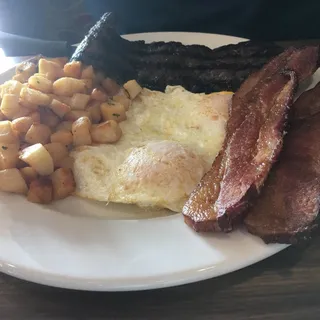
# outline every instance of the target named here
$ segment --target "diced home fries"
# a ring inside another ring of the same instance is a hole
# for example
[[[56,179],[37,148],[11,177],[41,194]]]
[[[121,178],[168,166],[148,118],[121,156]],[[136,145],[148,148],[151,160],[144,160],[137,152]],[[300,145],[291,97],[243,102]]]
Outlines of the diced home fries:
[[[121,86],[109,78],[105,78],[101,72],[96,72],[92,66],[86,66],[77,61],[67,62],[67,58],[40,58],[24,62],[16,67],[16,74],[12,79],[0,85],[0,191],[25,194],[28,200],[35,203],[46,204],[73,194],[76,186],[72,171],[74,159],[68,153],[75,147],[100,143],[115,143],[121,138],[122,132],[118,122],[126,121],[126,113],[131,105],[131,100],[137,96],[142,89],[134,79]]]

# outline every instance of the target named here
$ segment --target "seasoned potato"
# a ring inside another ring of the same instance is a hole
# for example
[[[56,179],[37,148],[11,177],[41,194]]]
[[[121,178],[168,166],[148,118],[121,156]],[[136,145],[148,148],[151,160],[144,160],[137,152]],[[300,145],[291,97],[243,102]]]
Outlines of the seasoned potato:
[[[22,82],[22,83],[27,81],[29,77],[33,75],[36,71],[37,67],[33,62],[29,61],[25,61],[21,63],[16,67],[16,74],[19,78],[20,80],[18,81]]]
[[[32,118],[34,123],[40,123],[40,115],[39,111],[35,111],[33,112],[28,115],[28,116]]]
[[[49,106],[52,111],[58,116],[61,118],[63,118],[65,114],[69,112],[71,110],[70,106],[66,104],[55,99],[54,98],[51,102],[51,104]]]
[[[72,123],[74,122],[70,121],[64,121],[60,122],[58,126],[56,128],[56,132],[62,130],[66,130],[71,132],[72,130]]]
[[[1,143],[0,146],[0,170],[12,168],[15,168],[18,162],[19,156],[19,144],[7,144]]]
[[[51,102],[51,97],[47,94],[45,94],[37,90],[36,90],[29,88],[23,88],[21,91],[20,96],[21,100],[31,104],[34,105],[39,105],[46,106],[50,104]]]
[[[108,100],[108,96],[106,92],[100,88],[97,88],[93,89],[93,90],[91,94],[91,99],[96,100],[102,102],[104,102]]]
[[[26,194],[28,190],[27,185],[19,170],[15,168],[10,169],[1,170],[0,173],[0,191],[10,192],[13,193]]]
[[[13,130],[15,130],[20,133],[26,133],[30,128],[34,121],[33,120],[31,117],[21,117],[12,121],[12,126]]]
[[[113,80],[109,78],[104,78],[102,82],[102,86],[105,90],[109,96],[113,96],[117,94],[120,88],[120,86]]]
[[[23,87],[23,85],[21,82],[14,80],[10,80],[5,82],[1,85],[1,99],[4,95],[5,94],[12,94],[17,95],[19,96],[21,91]]]
[[[21,106],[19,110],[12,118],[12,120],[14,120],[18,118],[29,116],[32,111],[29,109],[24,107],[20,105]]]
[[[114,120],[118,122],[120,122],[126,120],[126,112],[125,108],[121,103],[110,100],[107,101],[109,102],[102,103],[100,106],[102,117],[104,121],[110,120]]]
[[[81,79],[93,79],[95,76],[94,71],[92,66],[90,65],[91,66],[84,67],[81,74]]]
[[[100,104],[102,104],[98,101],[92,101],[91,103],[90,101],[86,108],[86,111],[88,111],[90,115],[90,119],[92,120],[92,123],[99,123],[101,120],[101,115]]]
[[[18,143],[18,137],[16,133],[13,129],[12,125],[10,121],[5,120],[0,122],[0,143],[4,143],[13,144]]]
[[[68,151],[67,146],[61,143],[55,142],[53,143],[49,143],[45,145],[44,146],[50,154],[53,160],[54,166],[57,167],[59,162],[60,161],[68,156]]]
[[[64,115],[64,120],[71,121],[75,121],[81,117],[86,117],[90,118],[90,115],[88,111],[86,110],[72,110]]]
[[[21,98],[20,96],[19,102],[22,108],[25,109],[29,110],[29,112],[36,111],[37,111],[38,107],[39,107],[38,104],[28,102],[28,101],[21,99]]]
[[[57,131],[51,135],[50,139],[52,143],[54,142],[58,142],[66,146],[68,146],[72,144],[73,142],[73,136],[71,132],[72,131],[64,130],[66,129]]]
[[[13,76],[12,79],[13,80],[17,81],[23,84],[24,82],[25,84],[28,80],[29,76],[28,76],[21,74],[17,74]]]
[[[86,92],[86,93],[91,94],[93,88],[94,82],[93,84],[93,79],[82,79],[83,83],[85,84]]]
[[[52,91],[53,85],[52,81],[51,81],[40,74],[41,75],[34,75],[29,78],[28,81],[29,86],[34,89],[38,90],[44,93],[51,93]]]
[[[50,58],[48,59],[47,57],[47,60],[54,62],[58,64],[63,68],[66,63],[68,62],[68,58],[66,57],[58,57],[54,58]]]
[[[59,124],[60,120],[58,116],[52,111],[48,108],[41,108],[40,110],[39,108],[40,116],[40,122],[45,125],[46,125],[50,128],[53,129]]]
[[[51,175],[51,179],[53,187],[53,196],[54,200],[63,199],[72,194],[75,190],[76,185],[75,182],[72,171],[70,169],[64,168],[59,168]]]
[[[38,143],[33,145],[32,145],[22,150],[20,155],[20,159],[28,164],[39,174],[42,175],[49,175],[53,172],[54,168],[53,160],[50,154],[42,144]]]
[[[46,78],[52,81],[54,81],[60,77],[61,77],[64,75],[63,70],[60,64],[56,63],[57,62],[50,61],[46,59],[40,59],[38,64],[39,72],[39,73],[44,74]]]
[[[76,93],[85,93],[86,91],[86,86],[83,80],[67,77],[62,77],[54,82],[53,85],[53,90],[54,94],[58,95],[67,96],[71,96],[75,94]]]
[[[21,107],[20,108],[19,101],[19,96],[18,96],[14,94],[4,94],[1,103],[1,111],[8,119],[12,120],[14,116],[18,113]]]
[[[19,169],[22,176],[28,185],[30,182],[38,178],[38,173],[31,167],[27,166]]]
[[[137,80],[130,80],[123,85],[124,89],[126,89],[129,95],[132,100],[142,91],[142,87],[135,81]]]
[[[0,121],[7,120],[7,119],[3,113],[2,113],[0,109]]]
[[[71,101],[71,97],[65,96],[60,96],[53,94],[51,94],[51,98],[59,101],[69,106]]]
[[[73,123],[72,127],[73,141],[73,145],[75,146],[90,145],[92,142],[90,133],[91,123],[90,119],[87,117],[81,117]]]
[[[128,111],[129,108],[131,104],[131,100],[125,96],[121,95],[116,95],[118,96],[113,96],[112,100],[121,104],[124,106],[126,111]]]
[[[88,103],[90,99],[90,95],[79,93],[77,93],[73,95],[71,99],[70,104],[71,109],[80,110],[84,110]]]
[[[43,124],[39,123],[33,123],[30,128],[27,132],[25,136],[25,140],[27,143],[34,144],[38,143],[45,144],[49,142],[51,131],[49,127]]]
[[[92,125],[91,130],[91,135],[93,142],[98,143],[112,143],[117,142],[120,138],[122,134],[122,130],[117,122],[113,120],[109,120],[100,124],[94,125]]]
[[[39,178],[34,180],[30,182],[29,190],[27,196],[27,200],[34,203],[45,204],[52,202],[53,196],[53,190],[52,183],[50,179],[45,177],[41,177]]]
[[[67,157],[62,159],[58,161],[57,160],[57,164],[56,167],[63,168],[65,168],[73,170],[74,160],[72,157],[68,156]]]
[[[65,76],[68,77],[75,78],[79,79],[81,77],[82,67],[82,63],[79,61],[73,61],[65,64],[63,69],[64,73]]]

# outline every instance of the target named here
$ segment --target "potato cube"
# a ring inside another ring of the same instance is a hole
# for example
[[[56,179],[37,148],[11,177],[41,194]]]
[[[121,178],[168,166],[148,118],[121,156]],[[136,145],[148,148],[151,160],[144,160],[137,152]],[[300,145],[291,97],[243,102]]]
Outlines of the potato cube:
[[[7,118],[11,120],[19,111],[21,107],[20,108],[19,100],[19,96],[18,96],[14,94],[4,94],[1,103],[1,111]]]
[[[45,177],[41,177],[37,179],[30,182],[29,190],[27,196],[27,200],[34,203],[45,204],[52,202],[53,196],[53,190],[52,183],[50,179]]]
[[[66,157],[58,161],[57,160],[57,164],[56,167],[61,168],[65,168],[73,170],[74,162],[74,158],[73,158],[69,156]]]
[[[37,68],[36,64],[31,61],[25,61],[21,63],[16,67],[16,75],[20,76],[22,81],[20,82],[26,82],[30,76],[31,76],[35,73]]]
[[[78,79],[67,77],[62,77],[54,82],[53,85],[53,90],[54,94],[58,95],[67,96],[71,96],[76,93],[85,93],[86,91],[86,87],[84,81]]]
[[[21,91],[20,96],[22,101],[25,102],[30,103],[33,105],[39,105],[46,106],[50,104],[51,102],[51,97],[47,94],[40,92],[40,91],[29,88],[23,88]]]
[[[71,132],[72,130],[72,123],[74,122],[70,121],[63,121],[59,123],[55,130],[56,132],[62,130],[66,130]]]
[[[104,78],[102,82],[102,86],[105,90],[109,96],[113,96],[117,94],[120,89],[120,86],[113,80],[109,78]]]
[[[126,111],[128,111],[131,104],[131,100],[125,96],[121,95],[116,95],[118,96],[113,96],[112,100],[121,104],[124,106]]]
[[[38,174],[43,175],[49,175],[53,172],[54,168],[53,160],[50,154],[42,144],[38,143],[21,150],[20,159],[30,165]]]
[[[88,117],[90,120],[90,115],[88,111],[86,110],[71,110],[71,111],[65,114],[64,119],[65,120],[74,122],[75,121],[81,117]]]
[[[8,169],[11,168],[15,168],[18,162],[19,156],[19,144],[7,144],[1,143],[0,146],[0,170]]]
[[[38,143],[45,144],[49,142],[50,134],[51,136],[51,131],[49,127],[43,124],[39,123],[33,123],[30,128],[27,132],[25,136],[25,140],[27,143],[34,144]]]
[[[21,74],[17,74],[13,76],[12,79],[13,80],[17,81],[23,84],[24,82],[25,84],[28,80],[29,76]]]
[[[73,146],[91,145],[92,142],[90,133],[91,123],[90,119],[87,117],[81,117],[73,123],[72,127],[73,141]]]
[[[47,57],[47,60],[54,62],[58,64],[63,68],[66,63],[67,63],[69,59],[66,57],[58,57],[54,58],[50,58],[48,59]]]
[[[90,117],[93,123],[97,124],[98,123],[101,121],[101,115],[100,104],[102,104],[98,101],[92,101],[91,103],[90,101],[86,108],[86,111],[88,111],[90,115]]]
[[[72,144],[73,142],[73,136],[71,132],[72,131],[64,130],[66,129],[57,131],[51,135],[50,139],[52,143],[57,142],[58,142],[66,146],[68,146]]]
[[[6,94],[12,94],[17,95],[19,96],[21,91],[23,87],[23,85],[21,82],[14,80],[11,80],[4,82],[2,86],[1,87],[1,97],[5,96],[3,95]]]
[[[86,92],[86,93],[91,94],[93,87],[94,84],[93,79],[82,79],[83,82],[85,86]]]
[[[0,122],[0,143],[4,143],[13,144],[18,143],[18,137],[15,131],[13,130],[12,125],[10,121],[5,120]]]
[[[65,114],[69,112],[71,109],[72,108],[68,105],[55,99],[54,98],[49,106],[52,111],[58,116],[61,118],[63,118]]]
[[[91,99],[96,100],[102,102],[104,102],[108,100],[108,96],[106,92],[100,88],[97,88],[93,89],[93,90],[91,94]]]
[[[0,121],[7,120],[7,119],[3,113],[2,113],[0,109]]]
[[[38,64],[39,72],[39,73],[44,74],[46,78],[52,81],[54,81],[60,77],[63,77],[64,73],[61,65],[55,62],[47,60],[48,59],[40,59]]]
[[[118,122],[120,122],[126,120],[126,112],[125,108],[121,103],[110,100],[109,101],[101,104],[100,107],[101,112],[103,120],[105,121],[110,120],[114,120]]]
[[[38,177],[38,173],[31,167],[27,166],[19,169],[21,174],[28,185],[30,182],[37,179]]]
[[[45,125],[46,125],[50,128],[53,129],[59,124],[60,120],[58,116],[52,111],[48,108],[41,108],[39,109],[40,115],[40,122]]]
[[[142,87],[135,81],[137,80],[130,80],[123,85],[124,89],[126,89],[129,94],[129,95],[132,100],[137,97],[140,92],[142,91]]]
[[[53,85],[52,81],[51,81],[43,76],[44,75],[33,75],[28,79],[28,83],[30,87],[36,90],[38,90],[44,93],[51,93],[52,91]]]
[[[32,111],[29,109],[24,107],[20,105],[21,106],[19,110],[12,118],[12,120],[13,120],[23,117],[29,116]]]
[[[63,69],[64,73],[65,76],[68,77],[75,78],[79,79],[81,77],[82,67],[82,63],[79,61],[73,61],[65,64]]]
[[[110,120],[96,125],[92,125],[91,130],[91,135],[93,142],[98,143],[113,143],[118,141],[122,135],[122,131],[119,125],[116,121],[112,120]]]
[[[60,168],[53,172],[51,176],[51,177],[53,188],[53,198],[56,200],[65,198],[72,194],[75,190],[76,185],[75,182],[72,170],[65,168]]]
[[[12,126],[13,130],[15,130],[20,133],[26,133],[30,128],[34,121],[33,120],[31,117],[21,117],[12,121]]]
[[[28,190],[27,185],[21,174],[19,170],[15,168],[10,169],[1,170],[0,173],[0,191],[15,193],[26,194]]]
[[[40,123],[40,115],[39,111],[33,111],[35,112],[31,112],[28,116],[32,118],[34,123]]]
[[[44,146],[50,154],[53,160],[55,168],[59,162],[60,161],[68,156],[68,151],[67,146],[61,143],[55,142],[53,143],[49,143],[45,145]]]
[[[90,99],[90,95],[79,93],[77,93],[73,95],[71,99],[70,104],[71,109],[82,110],[84,110],[88,103]]]
[[[94,71],[92,66],[90,65],[91,66],[87,66],[83,68],[81,75],[81,79],[93,79],[95,76]]]

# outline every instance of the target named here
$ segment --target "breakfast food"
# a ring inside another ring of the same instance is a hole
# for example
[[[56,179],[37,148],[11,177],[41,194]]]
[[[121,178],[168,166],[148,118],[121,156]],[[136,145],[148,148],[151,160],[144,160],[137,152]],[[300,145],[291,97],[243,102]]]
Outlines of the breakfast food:
[[[266,43],[247,41],[221,47],[213,50],[205,46],[199,45],[184,45],[178,42],[158,42],[146,43],[142,41],[127,41],[116,32],[115,23],[112,13],[106,13],[89,32],[72,56],[71,60],[81,61],[87,65],[91,65],[97,70],[103,71],[109,77],[122,84],[134,78],[142,86],[153,90],[164,91],[167,85],[180,85],[189,91],[199,93],[203,92],[208,93],[223,91],[236,91],[244,80],[252,73],[258,70],[273,57],[282,52],[282,48],[272,43]]]
[[[238,220],[247,208],[252,197],[259,193],[268,174],[281,149],[285,119],[287,111],[290,106],[297,83],[297,78],[301,81],[314,72],[317,66],[318,52],[318,47],[309,47],[295,50],[289,49],[271,61],[259,72],[249,77],[238,91],[234,95],[227,128],[227,133],[223,148],[210,169],[193,192],[183,209],[186,223],[198,231],[231,231],[234,223]],[[287,71],[289,66],[292,71]]]
[[[187,198],[209,167],[221,148],[225,135],[225,128],[228,117],[228,112],[233,94],[229,92],[214,93],[208,95],[191,93],[181,87],[168,87],[164,93],[145,89],[133,100],[129,110],[126,114],[127,119],[119,124],[122,132],[122,138],[115,144],[111,144],[77,148],[71,154],[74,159],[74,173],[76,184],[76,194],[82,197],[109,202],[133,203],[145,207],[167,208],[180,213]],[[92,129],[92,140],[104,143],[113,141],[111,135],[100,135],[100,138],[96,137],[102,123]],[[135,96],[133,85],[130,89],[126,86],[131,95]]]

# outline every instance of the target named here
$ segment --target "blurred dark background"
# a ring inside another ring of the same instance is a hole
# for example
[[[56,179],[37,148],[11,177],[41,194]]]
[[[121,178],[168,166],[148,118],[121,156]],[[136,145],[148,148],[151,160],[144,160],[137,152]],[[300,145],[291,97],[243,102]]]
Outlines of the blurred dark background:
[[[149,0],[0,0],[0,30],[16,34],[51,40],[66,40],[72,43],[79,42],[87,31],[104,12],[112,10],[116,14],[120,33],[130,33],[154,31],[188,31],[226,34],[261,40],[284,40],[311,39],[320,38],[320,0],[293,1],[285,0],[256,0],[252,1],[230,0],[197,0],[193,1],[187,0],[163,0],[159,1]]]

